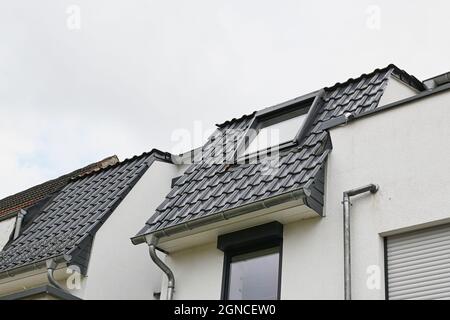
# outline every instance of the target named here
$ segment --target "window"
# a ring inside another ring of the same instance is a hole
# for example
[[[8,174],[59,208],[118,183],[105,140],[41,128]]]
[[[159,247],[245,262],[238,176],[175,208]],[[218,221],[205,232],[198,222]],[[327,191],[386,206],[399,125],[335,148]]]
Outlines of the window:
[[[247,158],[257,155],[261,155],[281,149],[294,143],[298,136],[306,120],[308,111],[312,103],[311,99],[303,101],[281,108],[264,112],[257,114],[253,123],[247,133],[243,142],[243,146],[240,153],[241,156]]]
[[[282,252],[282,241],[283,225],[277,222],[272,222],[266,224],[235,232],[219,236],[218,241],[218,248],[224,252],[224,263],[222,293],[222,299],[229,300],[272,300],[279,299],[280,293],[281,266]]]
[[[295,115],[291,118],[282,121],[279,119],[273,119],[269,121],[262,122],[256,135],[246,149],[245,154],[250,154],[270,148],[275,147],[294,140],[298,132],[301,128],[306,117],[305,113],[299,115]]]
[[[385,288],[386,299],[391,300],[446,300],[450,299],[450,263],[449,259],[450,255],[450,224],[441,225],[394,235],[385,238]]]
[[[276,247],[267,249],[251,252],[231,257],[230,262],[228,276],[228,290],[226,299],[233,300],[273,300],[278,299],[279,277],[280,247]]]

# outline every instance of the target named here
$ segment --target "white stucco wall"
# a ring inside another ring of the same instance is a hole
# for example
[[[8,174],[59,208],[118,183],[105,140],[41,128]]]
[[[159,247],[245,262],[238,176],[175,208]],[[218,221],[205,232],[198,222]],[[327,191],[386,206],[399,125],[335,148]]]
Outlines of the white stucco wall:
[[[176,166],[161,162],[155,161],[96,234],[93,244],[86,283],[82,298],[87,299],[154,299],[153,293],[160,291],[162,273],[152,262],[149,256],[147,245],[134,246],[129,239],[142,227],[161,201],[170,190],[171,179],[181,174]]]
[[[218,300],[221,296],[223,261],[223,252],[217,249],[217,243],[215,242],[173,253],[166,257],[166,262],[171,268],[175,276],[176,282],[176,286],[174,294],[174,300],[187,299]],[[167,281],[166,277],[164,277],[162,289],[161,299],[165,299],[166,295]]]
[[[341,225],[340,212],[322,218],[310,219],[285,225],[284,224],[281,289],[281,299],[287,300],[294,299],[339,299],[342,295],[343,287],[340,280],[343,278],[343,270],[341,267],[343,259],[342,246],[340,239],[342,234]]]
[[[383,270],[384,261],[382,235],[400,232],[410,229],[450,221],[450,199],[448,195],[450,191],[450,144],[448,140],[450,134],[450,93],[446,92],[407,105],[356,121],[344,127],[331,130],[333,149],[328,161],[326,213],[328,217],[341,216],[342,191],[369,183],[377,183],[381,188],[375,196],[368,195],[353,200],[352,213],[352,257],[353,297],[357,299],[384,299],[384,280],[382,276],[380,290],[369,290],[366,284],[368,267],[373,264]],[[326,263],[342,265],[342,260],[327,259]],[[335,241],[340,241],[342,247],[342,237],[338,236]],[[342,221],[338,229],[342,229]]]
[[[328,158],[325,191],[325,218],[308,220],[286,225],[284,231],[282,290],[282,299],[343,299],[343,248],[342,193],[346,190],[371,183],[380,184],[380,191],[375,195],[364,195],[352,199],[351,235],[352,239],[352,294],[354,299],[384,299],[384,261],[383,236],[408,230],[450,221],[450,174],[448,160],[450,156],[450,145],[447,141],[450,136],[450,93],[443,93],[356,121],[330,131],[334,149]],[[391,88],[389,95],[400,97],[409,92],[401,87]],[[368,280],[376,279],[374,270],[379,270],[379,288],[367,285]]]
[[[14,229],[16,218],[17,217],[14,217],[0,221],[0,252],[9,240],[12,233]]]
[[[398,79],[394,76],[391,76],[388,83],[387,87],[386,87],[379,103],[379,106],[383,106],[415,95],[419,92],[418,91]]]

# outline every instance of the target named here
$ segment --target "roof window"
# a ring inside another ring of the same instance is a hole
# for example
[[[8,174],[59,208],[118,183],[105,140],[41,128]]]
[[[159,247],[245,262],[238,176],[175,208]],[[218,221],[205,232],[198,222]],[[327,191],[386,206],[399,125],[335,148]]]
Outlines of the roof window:
[[[282,149],[294,146],[297,142],[307,119],[307,116],[315,96],[298,101],[294,101],[263,110],[255,115],[255,119],[248,130],[239,148],[238,155],[238,159],[248,159],[272,154]]]

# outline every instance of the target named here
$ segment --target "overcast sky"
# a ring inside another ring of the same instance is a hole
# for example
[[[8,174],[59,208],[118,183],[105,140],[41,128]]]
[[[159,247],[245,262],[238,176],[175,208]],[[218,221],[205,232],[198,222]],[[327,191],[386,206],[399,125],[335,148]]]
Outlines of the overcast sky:
[[[421,80],[450,70],[449,1],[355,1],[249,1],[180,0],[176,1],[50,0],[0,1],[0,198],[116,153],[121,159],[150,150],[154,147],[169,151],[178,143],[174,138],[184,130],[202,132],[225,120],[275,104],[393,63],[413,74]]]

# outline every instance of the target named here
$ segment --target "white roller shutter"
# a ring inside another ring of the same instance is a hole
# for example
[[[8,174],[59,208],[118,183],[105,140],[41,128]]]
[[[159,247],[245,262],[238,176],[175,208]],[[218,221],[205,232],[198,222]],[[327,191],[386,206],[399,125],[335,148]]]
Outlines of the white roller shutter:
[[[386,239],[387,278],[388,294],[389,299],[450,299],[450,225],[446,225],[393,236]]]

